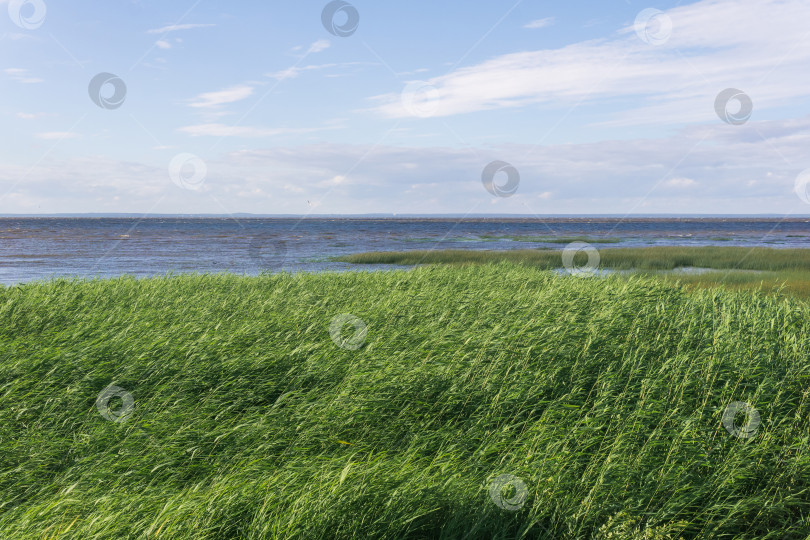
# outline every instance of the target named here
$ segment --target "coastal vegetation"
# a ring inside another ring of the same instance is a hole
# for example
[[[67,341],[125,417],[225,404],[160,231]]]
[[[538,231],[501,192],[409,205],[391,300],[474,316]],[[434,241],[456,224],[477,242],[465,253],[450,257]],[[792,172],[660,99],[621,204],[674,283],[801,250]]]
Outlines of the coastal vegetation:
[[[806,538],[810,533],[810,362],[810,305],[790,298],[713,289],[693,290],[642,275],[579,279],[521,264],[426,266],[404,271],[278,274],[250,277],[223,274],[40,282],[0,288],[0,538],[217,538],[536,538],[575,539]]]
[[[735,290],[761,291],[789,294],[810,300],[810,249],[782,249],[758,247],[711,246],[694,247],[684,246],[665,246],[667,247],[605,248],[599,249],[598,268],[629,273],[650,275],[696,288],[724,287]],[[521,249],[517,250],[421,250],[394,252],[367,252],[339,257],[334,260],[355,264],[385,264],[408,265],[437,264],[450,265],[485,264],[507,262],[542,269],[564,269],[561,249]],[[573,265],[578,266],[587,264],[588,254],[580,250],[573,257]],[[685,268],[688,272],[671,272]],[[693,270],[717,270],[711,272]]]

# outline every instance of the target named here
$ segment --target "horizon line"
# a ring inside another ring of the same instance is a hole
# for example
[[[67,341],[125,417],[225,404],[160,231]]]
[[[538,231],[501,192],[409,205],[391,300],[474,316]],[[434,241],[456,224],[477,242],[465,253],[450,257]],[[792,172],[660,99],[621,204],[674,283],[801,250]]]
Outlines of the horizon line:
[[[633,218],[668,218],[672,219],[697,218],[750,218],[809,219],[810,214],[776,214],[772,213],[754,214],[663,213],[629,214],[503,214],[493,213],[489,214],[441,213],[428,214],[406,213],[310,214],[265,214],[243,213],[218,214],[198,213],[189,214],[175,213],[120,213],[24,213],[18,214],[0,213],[0,218],[63,218],[68,217],[83,218],[140,218],[144,219],[159,218],[226,218],[301,219],[322,218],[337,219],[371,218],[380,219],[402,218],[427,219],[466,219],[471,218],[518,219],[567,218],[612,218],[616,219]]]

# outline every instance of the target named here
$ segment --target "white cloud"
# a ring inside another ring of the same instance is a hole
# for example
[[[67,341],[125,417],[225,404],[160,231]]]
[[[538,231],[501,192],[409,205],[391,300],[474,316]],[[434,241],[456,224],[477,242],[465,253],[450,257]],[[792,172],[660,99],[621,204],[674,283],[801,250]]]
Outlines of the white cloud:
[[[17,112],[16,116],[21,119],[30,120],[36,119],[47,115],[43,112],[31,113]]]
[[[315,53],[320,52],[330,47],[331,44],[328,40],[322,39],[313,43],[308,49],[308,53]]]
[[[76,138],[80,135],[73,132],[44,132],[42,133],[38,133],[37,136],[38,138],[46,140],[58,140]]]
[[[523,28],[532,29],[537,29],[546,27],[552,25],[555,21],[555,17],[548,17],[546,18],[540,19],[532,21],[525,25]]]
[[[730,131],[724,125],[686,129],[670,137],[627,141],[611,140],[585,144],[565,144],[536,147],[515,144],[479,149],[438,147],[414,148],[357,145],[325,144],[234,152],[222,160],[232,177],[244,177],[271,187],[287,181],[308,191],[331,190],[325,200],[330,211],[433,212],[466,212],[480,204],[488,206],[490,199],[480,182],[482,167],[490,160],[500,159],[515,165],[522,179],[517,196],[499,201],[497,211],[521,213],[728,212],[753,213],[785,211],[792,206],[796,212],[810,212],[810,208],[803,208],[791,189],[797,173],[810,165],[804,149],[810,144],[810,116],[794,122],[765,122]],[[767,135],[768,143],[764,144],[757,131]]]
[[[160,28],[147,30],[147,33],[152,34],[161,34],[174,31],[186,30],[190,29],[212,27],[217,25],[214,24],[182,24],[178,25],[171,25],[165,26]]]
[[[810,47],[805,46],[807,33],[805,21],[810,19],[810,4],[804,0],[705,0],[667,10],[673,25],[671,37],[661,46],[649,45],[638,38],[631,24],[610,39],[581,42],[559,48],[505,54],[426,81],[438,89],[441,105],[435,116],[447,116],[493,110],[541,105],[565,110],[581,103],[585,104],[620,98],[632,103],[610,104],[617,112],[612,125],[673,124],[714,119],[714,97],[727,87],[740,88],[753,98],[755,110],[784,105],[786,100],[805,97],[810,81]],[[400,91],[372,98],[378,105],[373,110],[385,117],[399,118],[410,115],[400,104]]]
[[[21,40],[29,39],[31,40],[35,39],[30,34],[16,33],[5,33],[0,36],[1,39],[6,39],[14,41]],[[2,1],[0,1],[0,4],[2,4]]]
[[[321,39],[312,43],[306,50],[306,54],[317,53],[322,51],[331,47],[331,42],[326,39]],[[304,50],[304,46],[299,45],[291,48],[290,51],[292,53],[297,53],[300,51]]]
[[[682,177],[676,177],[663,182],[662,183],[663,186],[675,188],[687,188],[692,187],[698,185],[693,179]]]
[[[3,71],[13,80],[20,83],[25,84],[39,83],[44,82],[43,79],[29,76],[27,69],[15,68],[8,68]]]
[[[346,181],[346,176],[344,175],[336,175],[329,181],[327,182],[336,185],[344,184]]]
[[[614,130],[621,139],[574,144],[467,146],[425,146],[447,134],[439,121],[413,135],[416,147],[356,144],[295,144],[315,137],[297,137],[330,128],[291,128],[226,125],[224,119],[230,104],[253,97],[264,82],[248,81],[186,100],[199,117],[178,129],[180,136],[254,138],[258,141],[237,141],[242,148],[273,147],[204,157],[211,175],[206,187],[232,211],[282,212],[307,198],[320,204],[324,212],[464,212],[474,210],[526,213],[721,212],[810,212],[792,192],[796,173],[810,167],[810,117],[763,123],[761,112],[772,104],[785,106],[778,114],[800,116],[807,108],[790,108],[810,87],[810,48],[805,38],[810,6],[805,0],[703,0],[666,11],[674,23],[672,37],[657,48],[640,41],[630,23],[605,39],[576,43],[559,48],[502,54],[427,81],[440,91],[438,116],[526,108],[526,115],[489,115],[485,119],[537,128],[537,141],[558,118],[570,122],[561,138],[597,139],[584,123],[618,126],[653,124],[658,138],[644,138],[647,131]],[[46,158],[16,190],[30,200],[38,199],[78,211],[94,209],[98,199],[123,201],[109,212],[147,210],[155,200],[175,187],[165,181],[168,159],[183,146],[166,137],[166,161],[146,164],[119,162],[103,158],[59,160]],[[480,182],[482,165],[495,159],[511,162],[522,174],[517,196],[493,201]],[[744,126],[728,126],[715,117],[714,97],[726,87],[742,88],[754,101],[754,117]],[[319,77],[339,76],[368,61],[336,64],[302,65],[268,75],[284,80],[317,71]],[[403,117],[401,86],[392,82],[391,93],[377,98],[375,111],[386,117]],[[0,185],[11,186],[31,168],[0,162]],[[171,192],[163,211],[181,211],[185,194]],[[8,68],[4,76],[33,83],[39,80],[21,68]],[[33,135],[46,141],[80,136],[76,133],[53,131]],[[324,40],[300,47],[298,53],[324,51],[330,43]],[[596,116],[565,114],[582,101]],[[475,125],[465,122],[451,125],[463,135],[475,133]],[[214,25],[179,25],[151,31],[157,33]],[[79,141],[95,153],[94,140],[84,134]],[[30,121],[41,114],[18,112],[16,117]],[[44,127],[31,123],[39,130],[65,128],[59,125]],[[553,114],[529,115],[542,107]],[[477,124],[486,139],[488,124]],[[688,122],[703,120],[707,124],[690,126]],[[36,148],[53,146],[35,140]],[[525,25],[538,29],[542,20]],[[164,43],[174,45],[174,34]],[[216,204],[209,211],[222,212]]]
[[[796,176],[810,165],[806,150],[810,144],[810,116],[788,121],[752,122],[730,129],[723,123],[685,128],[670,136],[653,139],[609,140],[590,143],[535,146],[511,144],[494,147],[410,147],[357,144],[311,144],[238,151],[223,155],[200,155],[210,170],[205,186],[228,211],[266,213],[307,212],[306,200],[320,201],[323,213],[380,212],[412,213],[495,212],[530,214],[581,213],[810,213],[793,191]],[[70,208],[74,211],[145,211],[166,195],[161,212],[223,212],[217,201],[194,200],[194,208],[189,208],[187,194],[176,190],[164,172],[173,152],[166,153],[166,163],[139,164],[102,158],[46,159],[27,174],[31,167],[0,162],[0,185],[10,186],[23,177],[11,197],[0,199],[0,212],[18,211],[13,204],[21,197],[43,208]],[[508,161],[520,171],[521,182],[516,195],[491,205],[492,197],[481,184],[481,170],[491,160]],[[201,136],[262,136],[285,135],[301,131],[243,126],[234,128],[215,124],[195,130]]]
[[[239,137],[266,137],[280,134],[283,130],[245,126],[231,126],[224,124],[212,123],[181,127],[177,131],[193,136]]]
[[[251,96],[254,91],[254,87],[247,85],[238,85],[219,91],[204,93],[199,95],[193,99],[189,106],[197,108],[214,108],[224,104],[231,103],[245,99]]]
[[[266,76],[279,80],[289,79],[298,77],[303,72],[307,71],[324,69],[336,66],[338,64],[324,64],[322,65],[310,65],[298,67],[294,66],[280,71],[266,74]]]
[[[302,72],[321,70],[333,68],[340,68],[362,66],[366,66],[379,65],[374,62],[345,62],[343,63],[333,63],[314,65],[309,65],[297,67],[295,66],[276,72],[266,74],[267,77],[273,78],[279,80],[289,79],[298,77]],[[345,74],[331,74],[326,76],[341,76]]]
[[[250,126],[233,126],[217,123],[209,123],[182,127],[177,130],[192,136],[240,137],[252,138],[259,137],[271,137],[281,135],[301,134],[312,133],[329,129],[337,129],[333,127],[315,128],[266,128]]]
[[[155,42],[156,46],[162,49],[170,49],[172,45],[167,41],[163,40],[159,40]]]

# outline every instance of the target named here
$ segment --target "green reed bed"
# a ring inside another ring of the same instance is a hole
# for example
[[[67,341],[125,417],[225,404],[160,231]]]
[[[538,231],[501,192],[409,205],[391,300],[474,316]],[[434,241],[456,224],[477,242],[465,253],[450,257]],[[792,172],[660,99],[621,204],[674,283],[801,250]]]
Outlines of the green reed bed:
[[[504,264],[373,273],[185,276],[138,280],[58,281],[0,289],[0,538],[476,538],[808,538],[810,531],[810,306],[786,299],[713,290],[692,292],[643,277],[576,278],[516,265]],[[733,402],[746,402],[751,409],[727,429],[721,420]],[[330,337],[330,322],[349,313],[358,327],[347,326]],[[109,407],[96,404],[110,384],[122,389]],[[511,479],[503,490],[490,488],[497,477]]]
[[[689,288],[704,288],[721,287],[729,290],[742,291],[760,291],[769,294],[789,295],[806,300],[810,300],[810,272],[805,271],[787,270],[773,272],[769,271],[752,271],[727,270],[723,271],[714,271],[697,274],[679,274],[657,273],[656,276],[667,281],[679,283]]]
[[[720,286],[734,290],[781,292],[805,299],[810,299],[810,249],[785,249],[706,246],[702,247],[671,247],[609,248],[598,249],[600,268],[652,274],[688,267],[715,269],[723,271],[687,275],[679,273],[675,275],[659,274],[662,279],[680,282],[691,287],[702,288]],[[407,265],[430,264],[485,264],[507,262],[545,269],[563,268],[562,250],[535,249],[492,251],[454,250],[429,250],[394,252],[370,252],[339,257],[334,260],[356,264],[392,264]],[[585,265],[588,260],[586,252],[577,252],[572,260],[576,266]]]
[[[810,270],[810,249],[788,249],[717,246],[689,247],[668,246],[660,247],[618,248],[606,247],[599,250],[601,267],[614,269],[669,270],[679,267],[698,267],[719,269],[780,270]],[[467,250],[421,250],[394,252],[369,252],[338,257],[334,260],[358,264],[400,264],[404,265],[441,263],[445,264],[486,263],[505,261],[530,265],[542,268],[562,268],[561,250],[535,249],[501,251]],[[585,253],[577,253],[575,262],[587,260]]]

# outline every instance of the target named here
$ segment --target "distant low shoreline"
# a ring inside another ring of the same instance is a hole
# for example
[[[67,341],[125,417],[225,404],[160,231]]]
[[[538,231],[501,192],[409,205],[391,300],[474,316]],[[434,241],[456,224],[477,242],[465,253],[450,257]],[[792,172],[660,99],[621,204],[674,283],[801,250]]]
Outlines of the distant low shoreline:
[[[355,220],[388,221],[407,220],[411,221],[470,222],[488,221],[499,222],[628,222],[709,222],[713,221],[768,222],[778,221],[791,222],[810,222],[810,215],[795,215],[787,216],[772,214],[749,215],[731,214],[704,215],[700,214],[634,214],[630,215],[610,214],[578,215],[574,214],[524,215],[474,214],[328,214],[146,214],[131,213],[110,214],[0,214],[0,220],[29,219],[35,220],[62,219],[127,219],[144,220],[161,219],[184,220],[340,220],[351,221]]]

